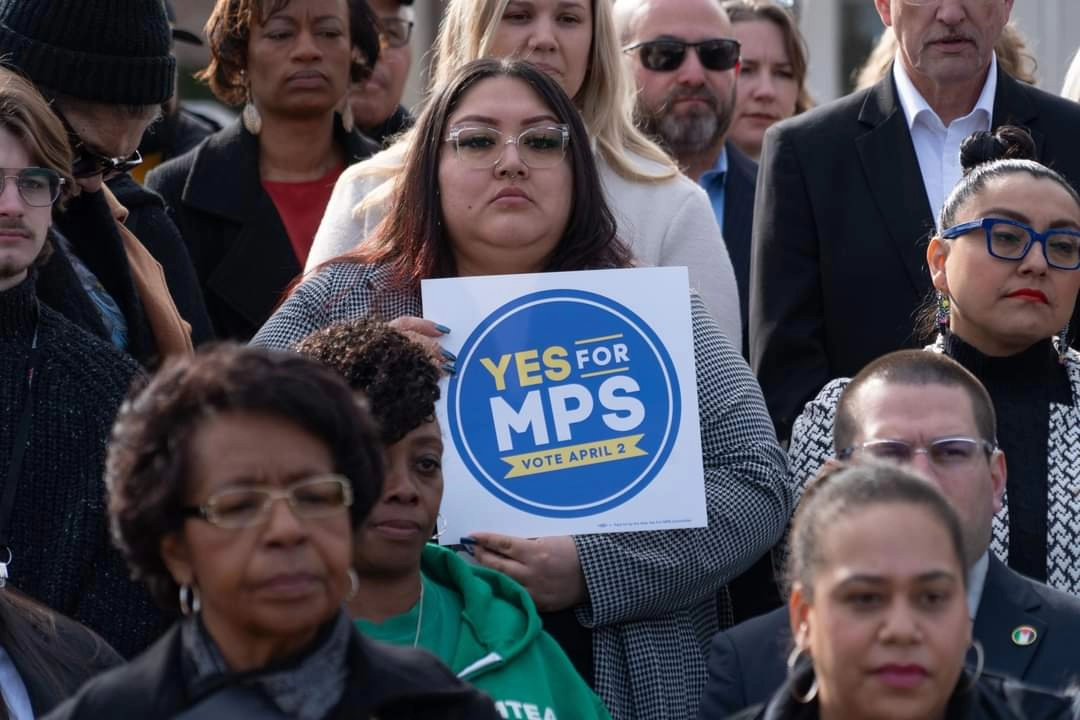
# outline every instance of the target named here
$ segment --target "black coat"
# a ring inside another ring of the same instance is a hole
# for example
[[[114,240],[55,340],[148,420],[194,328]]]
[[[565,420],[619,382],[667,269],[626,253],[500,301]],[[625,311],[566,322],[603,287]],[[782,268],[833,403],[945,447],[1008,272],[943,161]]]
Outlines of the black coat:
[[[156,343],[135,287],[121,237],[103,192],[82,194],[72,199],[65,210],[57,215],[54,226],[70,243],[75,253],[95,275],[123,313],[128,329],[128,353],[145,366],[153,364],[157,358]],[[146,203],[136,236],[151,254],[162,266],[168,287],[181,316],[192,325],[193,341],[203,340],[209,326],[191,261],[177,230],[164,212],[164,207],[153,193],[140,189],[129,192],[122,187],[127,202]],[[90,333],[107,341],[109,337],[93,302],[82,286],[65,252],[57,247],[53,257],[39,269],[38,294],[42,301]]]
[[[1025,687],[1013,681],[985,672],[974,681],[966,672],[961,677],[957,689],[953,694],[945,710],[945,720],[1075,720],[1079,714],[1070,698]],[[794,699],[790,681],[785,683],[765,705],[760,705],[729,716],[733,720],[816,720],[820,717],[817,703],[801,704]],[[794,682],[803,691],[809,676],[795,678]]]
[[[382,720],[496,720],[498,716],[491,700],[457,678],[431,654],[411,648],[399,648],[373,642],[354,630],[350,636],[346,660],[349,670],[344,698],[327,716],[327,720],[364,720],[376,714]],[[179,626],[175,626],[145,652],[126,665],[110,671],[90,681],[71,699],[48,716],[48,720],[98,720],[102,718],[170,718],[192,706],[192,699],[187,696]]]
[[[832,378],[854,376],[866,363],[890,351],[925,344],[913,333],[915,311],[930,297],[931,283],[925,259],[928,238],[935,226],[907,122],[891,74],[877,85],[778,124],[767,132],[761,161],[753,226],[750,311],[750,356],[779,436],[784,439],[805,404]],[[1080,185],[1080,143],[1076,143],[1076,130],[1080,125],[1080,105],[1028,86],[999,71],[993,125],[1016,124],[1031,130],[1041,159]]]
[[[991,556],[972,635],[983,645],[986,669],[994,673],[1015,678],[1029,685],[1061,690],[1080,680],[1080,599],[1024,577]],[[713,637],[708,662],[708,679],[700,708],[699,720],[719,720],[747,707],[765,702],[784,683],[787,672],[785,661],[793,645],[787,608],[781,608],[766,615],[747,621]],[[1013,630],[1026,624],[1037,632],[1036,642],[1027,646],[1015,645],[1011,639]]]
[[[260,178],[258,138],[246,131],[239,120],[208,138],[195,149],[156,168],[147,176],[147,186],[162,194],[193,259],[213,325],[219,338],[246,341],[257,331],[273,311],[287,287],[303,270],[271,197],[265,192]],[[379,147],[357,132],[348,134],[337,124],[336,139],[346,151],[347,163],[354,163],[375,153]]]

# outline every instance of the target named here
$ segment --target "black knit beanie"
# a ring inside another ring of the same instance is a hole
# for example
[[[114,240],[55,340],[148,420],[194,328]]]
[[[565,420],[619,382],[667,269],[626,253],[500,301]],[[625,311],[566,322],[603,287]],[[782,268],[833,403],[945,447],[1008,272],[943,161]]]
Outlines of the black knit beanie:
[[[24,73],[37,85],[60,94],[98,103],[134,106],[160,104],[172,96],[175,82],[175,60],[170,53],[170,30],[162,0],[0,0],[0,56]]]

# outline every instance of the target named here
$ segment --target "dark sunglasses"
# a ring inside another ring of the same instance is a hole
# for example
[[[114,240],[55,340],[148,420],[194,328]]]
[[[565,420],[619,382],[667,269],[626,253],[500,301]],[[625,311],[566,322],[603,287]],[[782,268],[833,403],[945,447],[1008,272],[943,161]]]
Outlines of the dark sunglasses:
[[[741,47],[739,42],[733,39],[717,38],[692,43],[671,39],[654,40],[640,43],[624,48],[624,52],[638,51],[643,66],[651,71],[664,72],[672,72],[678,69],[684,61],[689,47],[697,52],[701,65],[711,71],[726,71],[735,68],[739,64]]]

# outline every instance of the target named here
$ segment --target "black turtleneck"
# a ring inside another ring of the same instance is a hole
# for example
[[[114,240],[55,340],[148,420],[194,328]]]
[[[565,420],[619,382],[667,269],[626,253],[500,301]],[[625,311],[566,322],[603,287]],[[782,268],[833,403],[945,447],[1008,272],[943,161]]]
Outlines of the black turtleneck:
[[[1051,403],[1072,405],[1073,399],[1066,368],[1058,362],[1057,355],[1049,339],[1037,343],[1023,352],[1007,357],[988,357],[953,334],[946,341],[946,353],[972,372],[986,387],[993,401],[997,417],[998,442],[1007,458],[1007,498],[1009,521],[1009,541],[1008,566],[1025,575],[1045,582],[1047,574],[1047,496],[1049,421]]]
[[[107,440],[115,414],[140,367],[109,344],[84,331],[38,300],[34,275],[17,286],[0,294],[0,492],[8,482],[17,482],[8,535],[13,553],[10,582],[28,595],[94,629],[126,656],[144,648],[160,628],[160,614],[154,609],[145,590],[130,580],[125,563],[111,544],[108,531],[103,476]],[[22,470],[17,478],[9,477],[18,420],[30,399],[32,412]],[[26,383],[31,344],[36,330],[38,355],[31,396]]]

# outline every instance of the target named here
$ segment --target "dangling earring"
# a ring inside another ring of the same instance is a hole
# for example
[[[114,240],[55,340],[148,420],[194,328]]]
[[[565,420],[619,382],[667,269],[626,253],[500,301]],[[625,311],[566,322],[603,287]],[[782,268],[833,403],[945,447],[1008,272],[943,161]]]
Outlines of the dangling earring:
[[[353,600],[356,596],[359,590],[359,576],[353,568],[349,568],[347,575],[350,582],[350,590],[346,597],[346,602]]]
[[[938,290],[937,295],[937,306],[935,316],[938,333],[937,341],[943,345],[945,340],[948,336],[949,332],[951,303],[949,297]]]
[[[1070,326],[1068,322],[1065,327],[1062,329],[1057,338],[1057,352],[1058,362],[1062,365],[1067,364],[1069,349],[1069,332]]]
[[[186,583],[179,586],[178,599],[181,613],[185,616],[196,614],[201,610],[201,600],[197,588]]]
[[[445,531],[446,531],[448,524],[444,516],[440,513],[437,514],[436,529],[432,536],[432,539],[438,540]]]
[[[339,108],[342,126],[346,133],[352,133],[355,127],[355,123],[354,116],[348,94],[345,95],[342,107]]]
[[[250,84],[246,84],[246,103],[241,114],[244,127],[251,134],[257,136],[260,134],[262,127],[262,120],[261,115],[253,101],[251,93]]]

